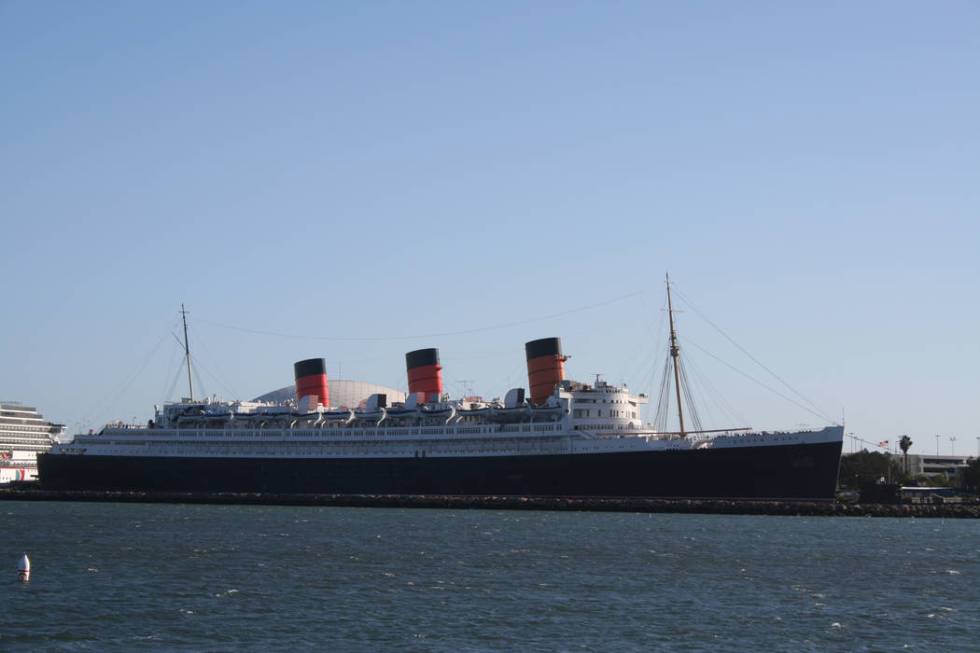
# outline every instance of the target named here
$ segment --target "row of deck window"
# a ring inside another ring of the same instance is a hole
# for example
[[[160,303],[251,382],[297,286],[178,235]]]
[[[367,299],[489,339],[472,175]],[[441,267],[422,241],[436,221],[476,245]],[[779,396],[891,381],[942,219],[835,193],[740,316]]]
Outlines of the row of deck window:
[[[637,414],[634,411],[608,410],[608,417],[615,418],[636,418]],[[573,417],[576,418],[591,417],[591,409],[573,409]],[[596,409],[596,417],[602,417],[602,409]]]

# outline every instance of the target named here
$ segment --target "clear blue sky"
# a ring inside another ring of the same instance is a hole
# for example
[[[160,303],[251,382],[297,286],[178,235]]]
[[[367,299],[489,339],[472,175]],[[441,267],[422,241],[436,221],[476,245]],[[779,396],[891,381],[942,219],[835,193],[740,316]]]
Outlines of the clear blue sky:
[[[980,6],[971,2],[604,3],[0,2],[0,397],[36,404],[52,418],[83,428],[113,418],[145,420],[173,385],[178,345],[170,334],[181,301],[191,310],[192,340],[207,391],[247,398],[290,383],[295,359],[326,356],[331,375],[404,386],[404,352],[420,346],[439,346],[451,392],[472,389],[491,397],[524,383],[523,342],[559,334],[578,379],[599,372],[646,392],[663,350],[652,344],[662,318],[663,272],[714,322],[833,418],[845,410],[848,429],[873,442],[909,432],[918,451],[935,451],[935,433],[957,437],[957,453],[977,452],[980,420]],[[762,380],[767,376],[690,310],[678,316],[690,360],[738,414],[759,429],[822,421],[749,382],[695,348],[695,344]],[[598,308],[464,335],[412,338],[538,318],[605,302]],[[283,333],[373,340],[286,338],[232,331],[217,324]]]

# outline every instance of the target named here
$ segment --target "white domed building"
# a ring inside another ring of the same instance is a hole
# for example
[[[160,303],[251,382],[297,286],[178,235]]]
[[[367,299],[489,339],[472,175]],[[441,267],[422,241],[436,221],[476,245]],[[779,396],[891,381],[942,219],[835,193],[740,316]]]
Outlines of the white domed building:
[[[386,394],[388,404],[405,401],[405,392],[392,388],[362,381],[342,379],[329,379],[330,402],[333,407],[340,407],[355,408],[362,405],[371,394]],[[268,392],[258,397],[254,401],[277,403],[289,400],[296,401],[296,388],[294,384]]]

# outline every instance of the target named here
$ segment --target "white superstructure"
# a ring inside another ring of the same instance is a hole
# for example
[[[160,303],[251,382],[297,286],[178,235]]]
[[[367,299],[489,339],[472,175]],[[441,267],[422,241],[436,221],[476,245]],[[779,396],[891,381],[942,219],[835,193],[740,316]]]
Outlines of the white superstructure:
[[[643,429],[639,409],[648,397],[599,380],[591,386],[564,379],[544,405],[538,407],[524,400],[522,388],[510,391],[503,402],[464,400],[417,404],[411,394],[407,402],[387,406],[385,395],[373,395],[362,410],[335,410],[318,405],[302,412],[294,403],[272,404],[256,402],[186,401],[164,405],[147,425],[109,425],[97,434],[79,435],[71,443],[55,445],[52,453],[81,455],[198,458],[368,458],[472,457],[607,453],[748,446],[809,444],[839,440],[839,435],[829,430],[788,433],[742,433],[733,431],[683,436]]]
[[[63,426],[46,421],[36,409],[16,402],[0,402],[0,483],[22,480],[34,480],[37,476],[37,454],[49,450],[54,442],[53,438],[65,431]]]

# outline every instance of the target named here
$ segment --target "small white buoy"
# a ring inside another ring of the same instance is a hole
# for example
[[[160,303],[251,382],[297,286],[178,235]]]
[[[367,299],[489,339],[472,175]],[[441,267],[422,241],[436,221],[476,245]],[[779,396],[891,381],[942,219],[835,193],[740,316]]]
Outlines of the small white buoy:
[[[19,561],[18,564],[18,577],[21,582],[28,582],[30,578],[30,561],[28,557],[25,553]]]

